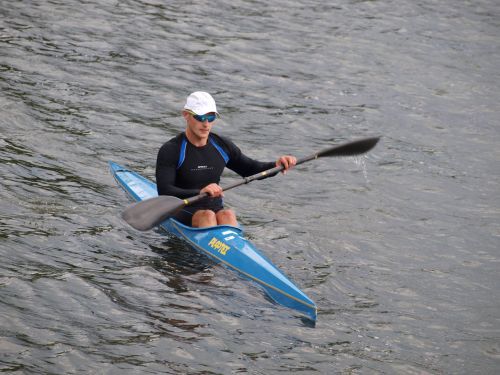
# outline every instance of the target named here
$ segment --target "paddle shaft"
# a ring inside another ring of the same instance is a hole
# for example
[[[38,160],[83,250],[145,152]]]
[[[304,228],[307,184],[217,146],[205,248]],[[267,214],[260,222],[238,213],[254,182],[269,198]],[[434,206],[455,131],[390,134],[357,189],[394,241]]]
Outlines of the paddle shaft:
[[[285,168],[282,166],[278,166],[251,176],[246,177],[239,181],[232,184],[226,185],[228,186],[223,187],[223,191],[227,191],[236,187],[252,182],[252,181],[266,178],[271,177],[283,170]],[[203,193],[183,200],[186,206],[194,203],[209,196],[209,193]]]
[[[297,165],[325,156],[352,156],[366,152],[373,147],[378,142],[379,138],[375,137],[376,138],[367,138],[359,141],[351,142],[346,144],[334,146],[324,149],[308,156],[297,159],[296,164]],[[242,185],[247,184],[253,181],[271,177],[284,170],[284,166],[280,165],[275,167],[248,177],[244,177],[241,181],[238,181],[223,188],[223,192]],[[199,201],[209,196],[209,193],[203,193],[183,200],[184,205],[189,205]]]
[[[128,208],[123,212],[122,216],[132,227],[143,231],[151,229],[176,213],[184,207],[192,204],[208,197],[209,193],[204,193],[193,197],[182,199],[171,196],[160,196],[136,203]],[[336,146],[329,147],[311,155],[298,159],[296,165],[321,157],[342,156],[353,156],[365,153],[374,147],[380,138],[375,137],[355,141]],[[227,186],[222,191],[226,191],[253,181],[271,177],[284,170],[284,167],[280,165],[270,169],[245,178]]]

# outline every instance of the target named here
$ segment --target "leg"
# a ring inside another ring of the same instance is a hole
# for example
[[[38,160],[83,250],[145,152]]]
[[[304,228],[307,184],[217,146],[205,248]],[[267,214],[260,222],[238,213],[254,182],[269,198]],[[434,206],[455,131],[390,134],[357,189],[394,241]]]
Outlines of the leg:
[[[217,220],[215,212],[210,210],[197,210],[192,217],[192,226],[195,227],[205,227],[216,226],[217,224]]]
[[[222,209],[216,213],[216,218],[218,226],[219,225],[227,225],[238,226],[237,221],[235,213],[232,210],[228,209]]]

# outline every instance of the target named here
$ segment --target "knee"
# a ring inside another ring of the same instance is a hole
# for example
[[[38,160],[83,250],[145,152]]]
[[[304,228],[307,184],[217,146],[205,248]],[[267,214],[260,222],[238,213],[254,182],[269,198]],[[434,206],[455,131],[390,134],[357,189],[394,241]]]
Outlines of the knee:
[[[197,211],[196,213],[199,217],[204,219],[207,220],[212,220],[216,218],[216,213],[215,215],[214,211],[208,210],[199,210],[201,211]]]
[[[235,211],[233,211],[229,209],[225,209],[220,211],[216,213],[217,223],[220,225],[231,225],[236,226],[237,224],[236,216],[234,212]]]
[[[216,215],[213,211],[209,210],[199,210],[193,215],[192,220],[192,226],[195,227],[199,227],[214,226],[217,224],[217,220]]]

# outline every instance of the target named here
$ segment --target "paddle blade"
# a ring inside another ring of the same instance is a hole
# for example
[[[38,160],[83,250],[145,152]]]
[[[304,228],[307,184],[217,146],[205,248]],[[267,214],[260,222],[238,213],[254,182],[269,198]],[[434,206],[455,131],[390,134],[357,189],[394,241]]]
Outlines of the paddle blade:
[[[161,196],[138,202],[128,207],[122,214],[122,218],[130,225],[134,228],[141,231],[146,231],[151,229],[158,225],[169,217],[175,215],[179,210],[183,208],[185,204],[183,200],[172,196]]]
[[[343,156],[344,157],[353,156],[357,155],[362,154],[370,150],[376,145],[380,138],[381,137],[372,137],[350,142],[337,146],[335,146],[321,151],[315,156],[318,157]]]

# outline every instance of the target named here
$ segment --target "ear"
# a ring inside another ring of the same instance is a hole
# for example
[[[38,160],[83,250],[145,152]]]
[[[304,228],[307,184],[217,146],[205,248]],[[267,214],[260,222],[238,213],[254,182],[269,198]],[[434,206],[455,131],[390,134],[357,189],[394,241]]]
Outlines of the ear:
[[[190,113],[184,110],[182,112],[183,117],[187,120],[188,120]]]

